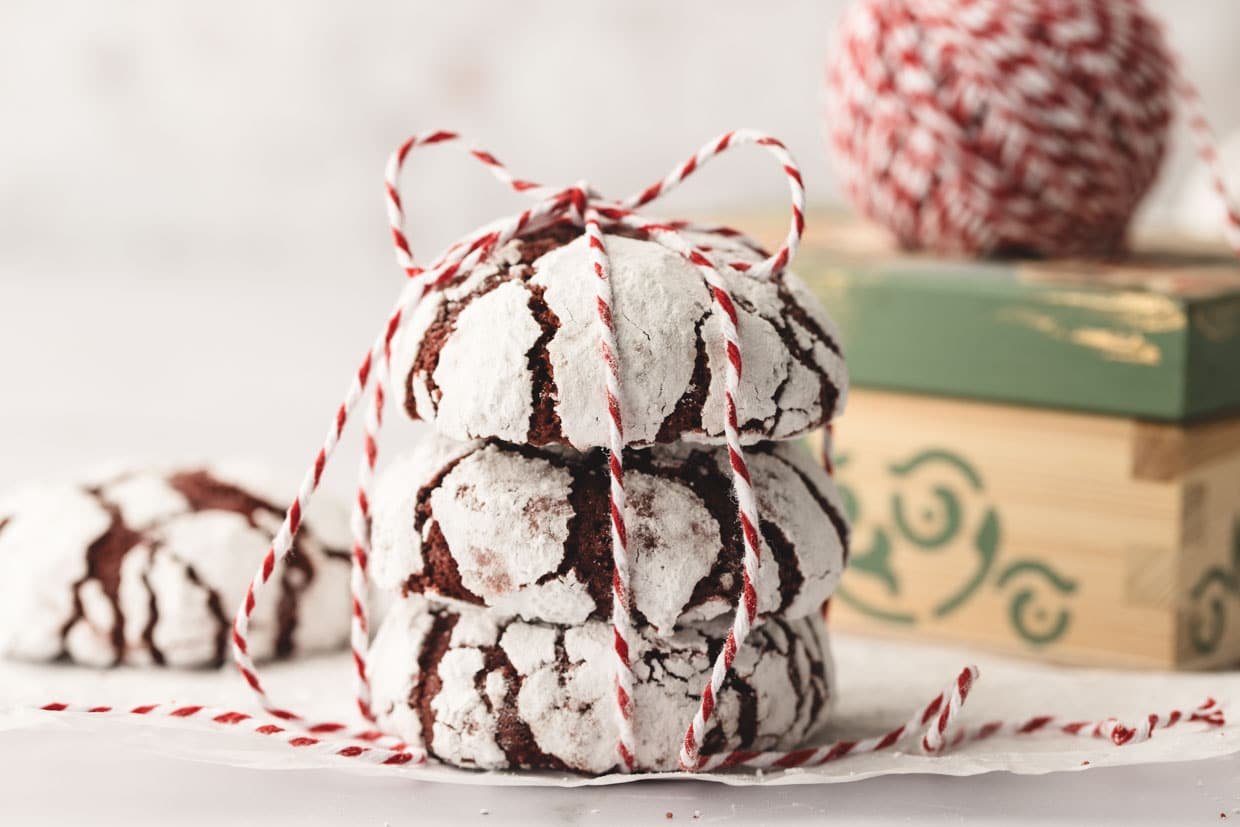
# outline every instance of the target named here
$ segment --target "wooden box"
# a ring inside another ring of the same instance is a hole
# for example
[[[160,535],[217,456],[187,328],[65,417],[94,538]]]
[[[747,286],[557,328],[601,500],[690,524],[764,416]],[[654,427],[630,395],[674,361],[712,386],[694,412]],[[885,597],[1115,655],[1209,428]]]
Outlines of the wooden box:
[[[951,261],[897,253],[855,223],[820,217],[795,265],[839,322],[854,391],[835,433],[836,466],[855,520],[854,553],[831,615],[838,628],[954,641],[1054,660],[1112,666],[1213,667],[1240,663],[1240,265],[1226,254],[1143,252],[1121,261]]]
[[[831,624],[840,629],[955,641],[1009,653],[1091,665],[1199,668],[1240,663],[1240,418],[1191,426],[856,388],[835,431],[836,476],[854,524],[851,563],[831,608]]]

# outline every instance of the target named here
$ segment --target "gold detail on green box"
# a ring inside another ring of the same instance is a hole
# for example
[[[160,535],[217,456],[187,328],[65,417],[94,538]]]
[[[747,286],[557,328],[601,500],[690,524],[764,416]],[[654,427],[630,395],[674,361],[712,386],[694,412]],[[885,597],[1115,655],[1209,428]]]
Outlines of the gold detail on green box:
[[[1168,333],[1183,330],[1186,323],[1186,316],[1183,309],[1172,299],[1156,293],[1121,291],[1110,293],[1086,292],[1075,290],[1052,290],[1041,294],[1041,300],[1052,306],[1090,311],[1102,319],[1110,320],[1115,325],[1149,334]]]
[[[1151,366],[1158,366],[1163,360],[1162,349],[1142,332],[1120,332],[1103,328],[1088,326],[1065,328],[1052,315],[1025,307],[1000,307],[997,313],[997,319],[1000,323],[1009,322],[1035,331],[1049,338],[1091,350],[1106,360]]]
[[[1240,409],[1240,282],[1235,259],[1183,256],[1144,256],[1118,262],[953,261],[883,252],[860,255],[810,245],[798,259],[797,269],[839,324],[853,385],[1096,412],[1135,418],[1181,421]]]

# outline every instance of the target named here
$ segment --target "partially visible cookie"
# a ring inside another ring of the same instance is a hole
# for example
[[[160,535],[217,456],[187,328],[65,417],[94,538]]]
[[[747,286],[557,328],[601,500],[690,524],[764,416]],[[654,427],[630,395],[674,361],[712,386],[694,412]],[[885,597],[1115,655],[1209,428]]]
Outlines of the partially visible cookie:
[[[376,635],[370,661],[374,706],[380,727],[414,744],[423,744],[431,755],[450,764],[477,769],[552,769],[600,775],[616,768],[612,628],[603,621],[568,627],[524,622],[478,608],[453,609],[413,596],[399,602]],[[704,754],[736,749],[785,750],[800,747],[825,721],[831,691],[831,667],[824,625],[816,616],[794,621],[771,619],[755,628],[739,651],[718,699],[712,722],[703,742]],[[728,632],[723,622],[681,631],[669,639],[639,631],[632,656],[636,682],[633,701],[637,769],[647,771],[675,770],[684,732],[699,704],[713,661]]]
[[[495,438],[518,444],[568,444],[581,450],[608,445],[608,428],[602,394],[604,375],[599,351],[595,286],[585,239],[577,228],[558,226],[509,243],[442,290],[431,291],[416,308],[393,356],[393,377],[402,389],[406,411],[414,418],[432,422],[439,433],[461,440]],[[718,313],[699,270],[680,255],[644,237],[605,236],[612,267],[613,313],[621,365],[622,411],[627,443],[641,445],[685,440],[722,443],[726,357]],[[722,275],[737,308],[744,366],[737,402],[741,435],[746,442],[791,438],[826,423],[842,408],[848,379],[835,326],[799,278],[787,271],[767,280],[725,268]],[[723,250],[720,260],[758,257],[725,236],[696,236],[694,242]]]
[[[464,443],[432,435],[385,471],[375,490],[370,571],[378,586],[426,593],[538,621],[568,624],[610,617],[612,568],[607,453],[475,441]],[[625,451],[626,520],[636,621],[669,636],[677,626],[703,621],[731,611],[740,592],[743,549],[726,448],[684,443]],[[845,562],[848,532],[842,503],[832,481],[799,445],[764,443],[746,451],[760,512],[763,562],[756,585],[760,614],[795,619],[816,613],[837,585]]]
[[[258,468],[221,467],[126,471],[88,482],[26,489],[0,503],[0,654],[32,660],[65,659],[98,667],[124,664],[187,667],[220,666],[226,659],[232,618],[284,514]],[[251,620],[251,655],[261,660],[339,647],[347,640],[349,620],[349,565],[347,524],[344,513],[320,507],[299,533],[291,556],[279,565]]]

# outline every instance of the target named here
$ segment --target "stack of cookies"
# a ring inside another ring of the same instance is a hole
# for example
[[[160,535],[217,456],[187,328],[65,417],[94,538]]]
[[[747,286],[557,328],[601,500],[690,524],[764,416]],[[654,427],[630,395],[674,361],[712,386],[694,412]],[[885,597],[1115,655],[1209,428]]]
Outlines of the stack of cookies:
[[[479,768],[541,768],[599,774],[617,769],[611,617],[612,553],[609,510],[608,435],[592,273],[583,231],[565,223],[510,242],[419,305],[393,357],[393,375],[408,415],[431,423],[436,433],[387,469],[374,492],[372,572],[377,585],[403,594],[377,633],[370,659],[374,704],[380,725],[449,764]],[[723,432],[724,346],[717,310],[697,268],[650,238],[607,234],[626,439],[624,462],[634,641],[636,768],[651,771],[677,769],[679,747],[724,640],[741,589],[743,549]],[[702,751],[795,749],[823,723],[833,680],[820,609],[838,582],[846,557],[847,529],[836,487],[794,438],[829,421],[842,405],[847,379],[834,326],[800,281],[790,272],[760,279],[725,267],[721,272],[738,309],[744,371],[736,404],[761,520],[763,566],[756,584],[759,616],[719,696]],[[722,260],[758,260],[758,254],[720,235],[692,238]]]

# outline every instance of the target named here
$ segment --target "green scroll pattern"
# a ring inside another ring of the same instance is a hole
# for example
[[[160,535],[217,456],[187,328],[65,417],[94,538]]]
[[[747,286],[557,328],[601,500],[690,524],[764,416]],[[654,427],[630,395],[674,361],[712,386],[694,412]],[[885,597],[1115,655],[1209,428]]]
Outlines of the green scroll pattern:
[[[1190,613],[1188,623],[1189,641],[1198,655],[1209,655],[1216,651],[1222,639],[1227,623],[1227,604],[1240,597],[1240,518],[1233,522],[1230,566],[1212,566],[1205,571],[1190,590]]]
[[[843,586],[836,592],[841,601],[872,618],[887,623],[915,625],[921,620],[946,618],[968,603],[989,582],[994,589],[1011,593],[1007,618],[1015,634],[1032,646],[1043,646],[1059,640],[1069,630],[1073,618],[1070,602],[1077,589],[1076,582],[1056,571],[1043,561],[1032,559],[1010,561],[992,578],[1001,553],[1001,522],[999,512],[988,503],[983,482],[973,465],[957,454],[941,448],[928,448],[887,467],[893,486],[885,514],[869,521],[868,543],[855,530],[850,570],[879,584],[890,605],[878,607]],[[921,616],[908,607],[897,559],[898,554],[944,554],[965,544],[972,559],[959,585]],[[854,526],[859,525],[864,506],[855,489],[847,484],[848,455],[836,458],[839,485],[846,512]],[[967,539],[965,513],[976,513],[982,509],[976,530]],[[939,481],[920,489],[907,487],[924,473]],[[910,492],[921,508],[910,502]]]

